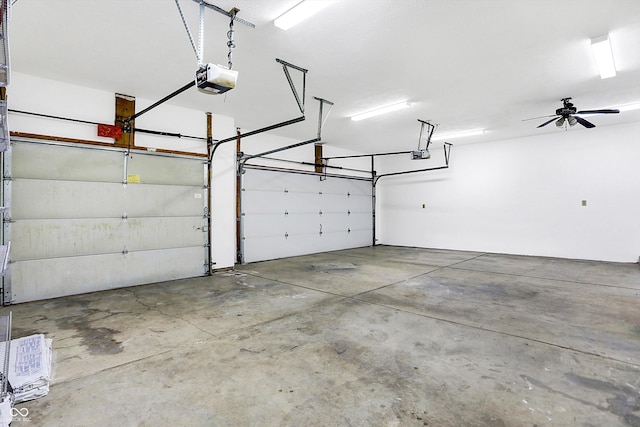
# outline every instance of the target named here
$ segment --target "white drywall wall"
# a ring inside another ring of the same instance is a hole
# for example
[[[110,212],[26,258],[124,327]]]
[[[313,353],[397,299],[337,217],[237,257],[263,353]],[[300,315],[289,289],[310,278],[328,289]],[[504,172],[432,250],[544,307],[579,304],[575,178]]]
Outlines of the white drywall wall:
[[[115,108],[115,94],[108,92],[41,78],[22,73],[12,72],[12,82],[7,91],[9,109],[20,110],[108,124],[113,124]],[[212,202],[212,259],[215,268],[233,267],[235,255],[235,145],[230,143],[220,147],[215,155],[213,167]],[[206,137],[206,113],[174,106],[166,103],[136,119],[136,127],[195,136]],[[113,143],[113,139],[97,137],[97,126],[13,113],[9,114],[9,129],[13,131]],[[136,137],[136,145],[140,146],[199,153],[206,153],[206,143],[202,141],[150,135],[138,133]],[[235,134],[234,120],[228,116],[213,115],[213,139],[222,139]],[[136,98],[136,110],[141,110],[155,101]]]
[[[236,150],[233,141],[218,147],[214,155],[212,168],[213,172],[211,193],[212,201],[212,260],[214,269],[230,267],[235,264],[236,256],[236,240],[235,236],[236,222],[235,214],[236,194]],[[227,117],[213,116],[213,138],[220,140],[232,136],[235,131],[232,119]]]
[[[449,170],[382,178],[378,184],[378,243],[422,247],[626,262],[637,262],[640,250],[640,123],[598,127],[593,129],[574,128],[534,137],[454,146]],[[389,158],[384,160],[384,170],[389,171],[440,164],[438,160],[414,162]],[[582,200],[586,200],[587,206],[582,206]]]

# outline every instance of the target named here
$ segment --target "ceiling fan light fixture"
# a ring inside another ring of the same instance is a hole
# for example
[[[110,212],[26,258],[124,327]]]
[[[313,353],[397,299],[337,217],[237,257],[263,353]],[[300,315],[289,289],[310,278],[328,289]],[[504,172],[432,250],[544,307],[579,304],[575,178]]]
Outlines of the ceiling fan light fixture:
[[[358,121],[377,116],[392,112],[403,109],[411,107],[410,103],[406,101],[382,107],[363,113],[352,116],[351,119],[353,121]]]
[[[560,117],[555,123],[558,128],[563,127],[565,119],[564,117]]]
[[[591,46],[599,71],[602,80],[604,79],[616,76],[616,70],[612,51],[610,41],[608,35],[601,36],[591,39]]]
[[[571,116],[570,115],[567,119],[568,122],[570,126],[573,126],[577,123],[577,119],[575,117]]]
[[[305,20],[326,7],[331,3],[327,1],[311,0],[305,0],[307,1],[302,1],[284,13],[274,20],[274,25],[283,30],[287,30]]]

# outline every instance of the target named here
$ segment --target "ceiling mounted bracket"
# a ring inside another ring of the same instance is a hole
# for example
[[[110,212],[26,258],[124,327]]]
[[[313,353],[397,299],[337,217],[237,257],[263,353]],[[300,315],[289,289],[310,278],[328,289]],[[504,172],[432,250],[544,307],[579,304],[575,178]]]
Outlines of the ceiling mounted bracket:
[[[283,70],[290,86],[299,108],[302,114],[304,114],[305,107],[306,87],[306,74],[308,70],[297,66],[278,58],[275,60],[283,66]],[[302,98],[300,98],[293,81],[290,73],[288,68],[292,68],[301,72],[302,72]]]
[[[223,9],[219,7],[209,3],[203,0],[192,0],[197,3],[213,10],[228,17],[229,18],[233,18],[235,22],[238,22],[251,28],[255,28],[255,24],[240,18],[236,16],[240,9],[234,7],[228,12]]]
[[[292,64],[280,59],[276,58],[277,62],[283,65],[283,69],[295,98],[302,113],[300,117],[275,124],[244,133],[235,135],[218,141],[214,145],[209,157],[209,161],[213,161],[213,157],[218,147],[226,142],[236,141],[240,138],[248,137],[304,121],[306,118],[304,114],[304,103],[306,88],[306,81],[305,77],[308,70]],[[303,73],[303,95],[301,101],[288,69],[290,67]],[[319,128],[317,138],[294,145],[297,146],[320,141],[320,132],[322,120],[322,115],[320,115],[319,122]],[[333,106],[333,103],[319,98],[314,98],[321,102],[320,110],[325,102]],[[261,156],[267,154],[262,152]],[[280,149],[276,151],[282,151]]]
[[[250,155],[243,155],[238,165],[238,169],[239,173],[241,173],[247,161],[253,159],[267,156],[267,155],[295,148],[313,143],[321,142],[321,132],[323,113],[323,105],[327,104],[333,107],[334,103],[321,98],[315,97],[313,98],[320,102],[318,125],[318,131],[316,137],[312,139],[296,143],[278,148],[263,152],[258,154]]]
[[[208,3],[203,0],[193,0],[199,4],[199,25],[198,46],[195,42],[181,8],[179,0],[175,0],[176,5],[193,49],[196,56],[199,68],[204,64],[204,20],[205,8],[209,8],[230,18],[230,29],[227,33],[229,40],[227,44],[229,51],[228,55],[229,69],[231,69],[231,60],[232,50],[235,46],[232,38],[233,36],[233,26],[234,22],[238,22],[255,29],[255,24],[237,17],[237,13],[241,10],[235,7],[228,12],[216,6]]]
[[[428,149],[431,142],[431,138],[437,126],[434,125],[426,121],[418,119],[421,124],[417,150],[411,152],[411,157],[413,160],[422,159],[430,159],[430,154]],[[426,143],[423,148],[423,136],[426,136]],[[425,127],[427,128],[425,133]]]
[[[319,107],[318,126],[317,133],[317,137],[320,141],[321,137],[321,132],[323,127],[326,122],[331,111],[333,109],[334,103],[330,101],[314,96],[314,99],[320,102]],[[325,115],[324,111],[324,104],[329,105],[329,108]]]

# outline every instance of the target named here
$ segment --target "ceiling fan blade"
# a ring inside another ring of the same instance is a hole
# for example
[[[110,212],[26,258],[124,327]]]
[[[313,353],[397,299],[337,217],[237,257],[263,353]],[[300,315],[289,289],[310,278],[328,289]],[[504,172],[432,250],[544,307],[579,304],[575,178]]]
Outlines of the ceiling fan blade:
[[[597,110],[585,110],[579,111],[574,114],[606,114],[617,113],[621,112],[617,109],[601,109]]]
[[[524,119],[521,121],[525,121],[536,120],[551,117],[558,117],[555,115],[546,115],[544,116],[534,117],[532,118]]]
[[[588,121],[583,118],[576,116],[574,116],[577,121],[582,125],[587,128],[592,128],[596,126],[592,123]]]
[[[543,127],[554,121],[561,116],[554,116],[553,118],[542,124],[536,127],[539,128]]]

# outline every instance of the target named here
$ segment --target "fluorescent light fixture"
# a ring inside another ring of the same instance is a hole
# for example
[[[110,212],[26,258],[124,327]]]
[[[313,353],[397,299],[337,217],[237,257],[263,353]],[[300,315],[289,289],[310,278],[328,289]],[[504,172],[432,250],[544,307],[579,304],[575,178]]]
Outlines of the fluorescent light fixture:
[[[616,75],[616,71],[610,43],[608,35],[604,35],[591,40],[591,45],[598,67],[602,79],[613,77]]]
[[[330,2],[326,0],[307,0],[301,2],[274,20],[274,25],[283,30],[287,30],[308,18],[326,7]]]
[[[350,120],[357,121],[369,118],[384,114],[403,109],[408,108],[412,105],[408,102],[401,102],[394,104],[390,105],[379,108],[363,113],[352,116]]]
[[[446,134],[434,135],[431,140],[434,141],[438,141],[442,140],[460,138],[464,137],[475,136],[484,134],[485,130],[483,129],[473,129],[473,130],[451,133]]]
[[[640,109],[640,103],[632,103],[634,104],[629,104],[620,106],[612,107],[616,109],[617,109],[621,112],[623,112],[635,110]]]

